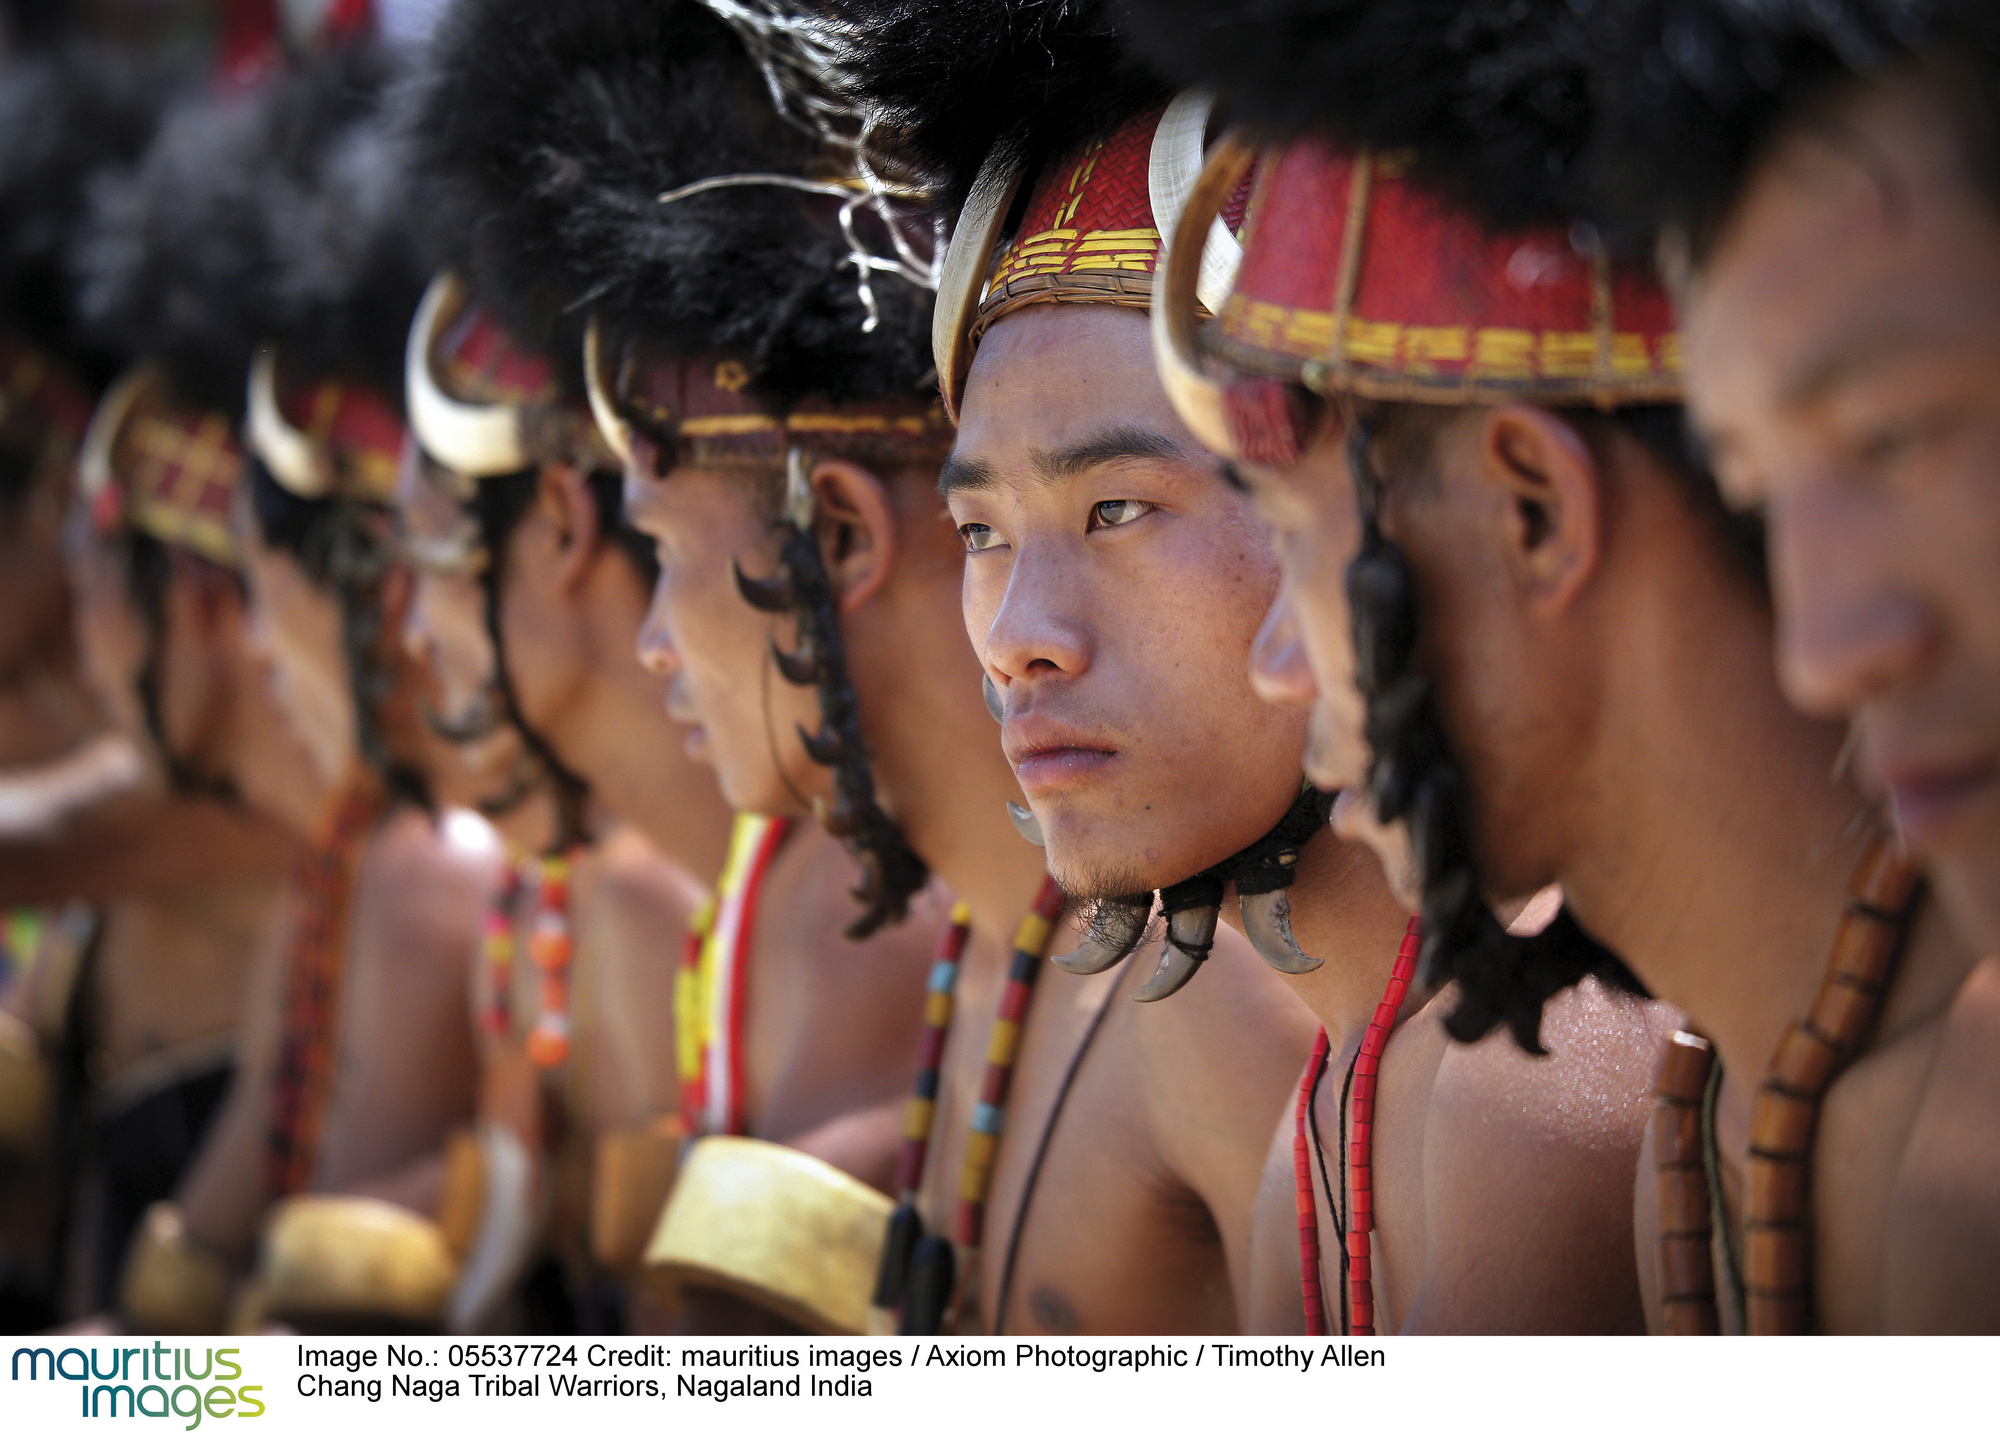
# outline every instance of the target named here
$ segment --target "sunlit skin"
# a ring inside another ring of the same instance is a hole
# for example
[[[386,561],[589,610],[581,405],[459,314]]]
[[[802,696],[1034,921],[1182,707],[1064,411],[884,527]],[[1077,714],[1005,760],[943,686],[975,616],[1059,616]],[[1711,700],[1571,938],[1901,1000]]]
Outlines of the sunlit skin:
[[[2000,953],[2000,482],[2000,207],[1987,187],[1986,160],[1967,161],[1938,78],[1919,74],[1845,97],[1829,115],[1789,136],[1759,168],[1683,299],[1692,410],[1729,500],[1765,514],[1779,623],[1778,664],[1787,694],[1806,712],[1852,721],[1862,779],[1887,795],[1902,833],[1930,860],[1937,888],[1982,951]]]
[[[322,783],[330,789],[349,775],[357,743],[357,729],[341,631],[339,599],[311,581],[294,555],[265,544],[251,523],[242,526],[246,572],[254,595],[252,632],[268,664],[275,694]]]
[[[462,768],[468,800],[502,816],[529,795],[542,776],[518,731],[505,721],[493,644],[486,622],[485,597],[476,564],[484,560],[475,523],[446,490],[447,475],[428,462],[413,440],[406,442],[396,481],[397,532],[407,542],[412,594],[403,628],[404,647],[428,674],[430,690],[424,699],[426,723],[454,748]]]
[[[1217,662],[1213,654],[1244,651],[1277,587],[1277,571],[1262,524],[1177,417],[1153,373],[1143,314],[1106,306],[1051,306],[1023,310],[987,335],[969,373],[959,440],[939,483],[967,548],[963,608],[973,646],[1006,700],[1003,746],[1044,832],[1051,869],[1070,891],[1089,896],[1159,888],[1186,878],[1259,839],[1296,796],[1304,717],[1259,702],[1239,662]]]
[[[1865,830],[1863,796],[1830,776],[1841,732],[1792,712],[1777,689],[1769,602],[1678,478],[1625,432],[1586,429],[1548,410],[1506,405],[1440,416],[1428,441],[1381,439],[1372,454],[1385,483],[1384,531],[1407,551],[1424,613],[1423,662],[1439,683],[1444,722],[1472,782],[1481,869],[1495,904],[1559,881],[1577,918],[1717,1042],[1727,1071],[1762,1070],[1783,1031],[1816,992]],[[1574,1256],[1585,1241],[1608,1257],[1623,1210],[1611,1202],[1606,1169],[1633,1170],[1659,1022],[1626,1015],[1600,997],[1555,1001],[1543,1026],[1552,1060],[1497,1059],[1498,1041],[1445,1051],[1434,1072],[1407,1073],[1425,1045],[1391,1046],[1376,1137],[1396,1153],[1377,1164],[1379,1277],[1416,1327],[1480,1326],[1492,1317],[1475,1278],[1434,1306],[1430,1274],[1412,1283],[1439,1232],[1457,1230],[1455,1164],[1410,1162],[1450,1127],[1440,1107],[1488,1122],[1493,1108],[1516,1109],[1571,1166],[1562,1179],[1533,1176],[1538,1160],[1518,1157],[1497,1165],[1535,1187],[1476,1176],[1485,1217],[1522,1234],[1510,1247],[1526,1278],[1591,1267]],[[1897,1168],[1899,1142],[1924,1097],[1911,1072],[1940,1048],[1940,1014],[1968,963],[1938,920],[1919,922],[1872,1048],[1836,1082],[1823,1105],[1816,1190],[1820,1319],[1831,1330],[1890,1326],[1882,1292],[1910,1276],[1884,1260],[1883,1220],[1909,1187],[1911,1167]],[[1321,692],[1353,681],[1349,615],[1340,576],[1359,539],[1344,429],[1329,413],[1295,468],[1242,471],[1277,536],[1299,639]],[[1717,1113],[1725,1192],[1736,1214],[1755,1076],[1725,1079]],[[1346,700],[1324,703],[1321,776],[1349,780],[1363,749]],[[1631,1232],[1643,1287],[1654,1279],[1653,1187],[1642,1155]],[[1299,696],[1299,681],[1275,661],[1259,683]],[[1430,1130],[1413,1135],[1397,1122],[1428,1100]],[[1501,1266],[1474,1240],[1461,1246],[1488,1272]],[[1546,1308],[1588,1292],[1556,1286]],[[1397,1209],[1429,1208],[1429,1230]],[[1560,1213],[1548,1190],[1571,1195]]]
[[[753,577],[775,570],[778,546],[771,518],[754,486],[771,478],[726,471],[677,468],[665,479],[654,477],[651,446],[641,439],[641,468],[627,478],[626,506],[635,528],[654,540],[661,570],[638,642],[639,658],[667,679],[666,710],[685,729],[689,753],[714,767],[726,797],[735,809],[773,814],[808,815],[811,797],[831,795],[830,777],[808,759],[795,733],[818,728],[818,702],[812,690],[793,687],[778,674],[768,652],[772,639],[794,646],[794,622],[760,613],[743,600],[732,579],[732,561]]]
[[[466,811],[431,812],[395,804],[362,844],[350,908],[338,1030],[340,1077],[332,1085],[312,1188],[385,1198],[429,1215],[438,1208],[444,1137],[471,1117],[476,1073],[468,993],[483,911],[497,887],[505,857],[489,826]],[[246,557],[252,633],[273,669],[276,695],[336,798],[374,776],[364,774],[337,596],[312,581],[294,557],[263,542],[245,493],[234,516],[237,540]],[[287,934],[266,951],[247,1012],[239,1068],[227,1105],[177,1196],[196,1239],[239,1260],[249,1258],[270,1196],[260,1173],[268,1138],[271,1092],[285,1020]],[[383,625],[375,657],[395,674],[381,708],[389,741],[401,748],[413,734],[404,718],[420,674],[400,653],[400,631],[410,587],[393,572],[380,591]],[[321,833],[332,814],[331,796],[313,825]]]

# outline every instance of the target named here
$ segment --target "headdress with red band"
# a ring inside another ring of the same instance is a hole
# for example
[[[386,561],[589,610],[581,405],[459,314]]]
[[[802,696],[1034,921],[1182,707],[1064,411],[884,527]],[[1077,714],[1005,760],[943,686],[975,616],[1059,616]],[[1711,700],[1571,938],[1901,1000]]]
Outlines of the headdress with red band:
[[[465,282],[447,270],[434,277],[410,329],[405,359],[405,402],[413,435],[426,454],[453,476],[460,499],[471,496],[470,484],[552,462],[574,464],[587,471],[605,467],[612,461],[597,434],[587,404],[565,396],[555,363],[516,340],[485,306],[474,303]]]
[[[1026,169],[1004,143],[989,157],[958,220],[941,279],[933,342],[940,387],[954,415],[972,353],[987,328],[1020,309],[1044,303],[1102,303],[1148,311],[1155,297],[1155,274],[1203,161],[1210,106],[1202,96],[1187,93],[1164,105],[1150,106],[1107,133],[1046,165],[1034,180],[1012,238],[994,261],[994,251]],[[1236,242],[1249,196],[1249,175],[1244,175],[1204,233],[1214,248],[1200,289],[1213,297],[1225,289],[1240,254]]]
[[[187,406],[175,399],[162,369],[144,364],[115,382],[93,412],[78,463],[79,484],[96,530],[106,537],[126,528],[187,549],[222,566],[239,567],[242,558],[231,525],[231,505],[245,470],[244,453],[236,438],[234,421],[226,414]]]
[[[1399,156],[1347,151],[1308,136],[1267,153],[1251,206],[1241,268],[1215,322],[1196,331],[1193,254],[1169,276],[1158,354],[1167,386],[1188,423],[1219,452],[1284,463],[1297,456],[1273,383],[1380,400],[1444,404],[1519,402],[1606,407],[1679,402],[1682,364],[1670,299],[1648,266],[1614,262],[1583,230],[1547,226],[1497,233],[1431,189],[1411,181]],[[1247,146],[1234,142],[1216,156],[1184,219],[1198,223],[1251,160]]]

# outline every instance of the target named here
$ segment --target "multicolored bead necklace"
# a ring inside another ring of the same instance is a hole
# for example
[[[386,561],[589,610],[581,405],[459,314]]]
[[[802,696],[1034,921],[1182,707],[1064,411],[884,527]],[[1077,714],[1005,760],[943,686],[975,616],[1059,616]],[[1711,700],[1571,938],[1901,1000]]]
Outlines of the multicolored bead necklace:
[[[1007,982],[988,1044],[987,1061],[962,1160],[952,1240],[925,1234],[916,1206],[934,1123],[939,1071],[955,1007],[953,992],[970,930],[969,912],[961,903],[941,943],[930,973],[925,1032],[916,1087],[906,1109],[905,1142],[897,1173],[899,1202],[888,1231],[873,1304],[883,1314],[901,1308],[899,1332],[929,1334],[953,1328],[976,1295],[978,1258],[983,1241],[986,1205],[1027,1011],[1065,898],[1053,878],[1045,877],[1032,907],[1017,930]]]
[[[482,920],[482,966],[479,999],[479,1024],[485,1034],[495,1039],[507,1036],[512,1026],[512,981],[517,948],[515,911],[523,886],[520,861],[511,861],[505,871],[501,886]]]
[[[1722,1241],[1743,1328],[1749,1334],[1798,1334],[1812,1329],[1810,1182],[1812,1150],[1820,1103],[1833,1080],[1860,1053],[1881,1011],[1923,888],[1918,864],[1879,837],[1864,854],[1852,878],[1823,981],[1809,1012],[1783,1035],[1752,1105],[1742,1259],[1729,1237]],[[1712,1042],[1686,1029],[1667,1047],[1656,1092],[1654,1131],[1659,1203],[1658,1253],[1664,1317],[1668,1333],[1713,1335],[1721,1330],[1715,1295],[1712,1243],[1720,1192],[1712,1110],[1719,1078]]]
[[[1381,1060],[1413,980],[1421,937],[1420,917],[1410,918],[1388,984],[1357,1050],[1344,1100],[1348,1110],[1346,1248],[1348,1333],[1375,1334],[1371,1235],[1374,1230],[1372,1190],[1372,1134],[1374,1105]],[[1314,1093],[1330,1055],[1330,1039],[1322,1026],[1300,1084],[1295,1110],[1294,1166],[1302,1293],[1307,1334],[1328,1334],[1322,1289],[1318,1221],[1311,1166],[1315,1142],[1309,1131]]]
[[[540,859],[536,913],[529,937],[529,957],[539,973],[537,1017],[525,1043],[530,1060],[541,1069],[554,1069],[566,1060],[570,1051],[569,974],[575,952],[568,922],[571,864],[569,854],[550,854]]]

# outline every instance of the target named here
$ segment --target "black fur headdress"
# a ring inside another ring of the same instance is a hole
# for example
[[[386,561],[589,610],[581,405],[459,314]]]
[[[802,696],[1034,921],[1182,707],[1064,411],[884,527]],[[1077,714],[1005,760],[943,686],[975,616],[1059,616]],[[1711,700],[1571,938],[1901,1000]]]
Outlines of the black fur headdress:
[[[172,72],[100,48],[78,44],[17,60],[0,72],[0,318],[50,350],[78,360],[99,357],[76,323],[74,287],[69,268],[85,227],[93,190],[140,161],[176,79]]]
[[[132,352],[163,359],[187,399],[232,412],[240,407],[251,354],[259,344],[276,344],[294,382],[336,376],[358,381],[400,405],[402,347],[425,277],[410,231],[402,162],[382,105],[392,69],[386,54],[370,46],[343,46],[304,64],[246,98],[191,104],[172,114],[138,172],[102,193],[84,255],[84,314],[96,331]]]
[[[836,180],[846,169],[844,155],[775,109],[763,76],[734,29],[694,0],[566,0],[460,0],[440,24],[411,104],[412,145],[446,231],[457,231],[444,256],[461,261],[505,325],[534,343],[563,315],[597,311],[611,339],[642,334],[659,354],[729,356],[747,365],[755,389],[782,403],[813,393],[839,402],[918,395],[928,368],[929,296],[900,281],[873,286],[882,317],[872,332],[832,202],[773,185],[731,186],[661,205],[659,195],[704,179],[748,172]]]
[[[1103,135],[1170,94],[1163,81],[1133,58],[1111,5],[1097,0],[889,0],[872,10],[850,2],[844,10],[861,28],[865,39],[843,67],[843,85],[876,112],[882,142],[930,188],[945,213],[956,214],[985,159],[997,144],[1006,143],[1031,169]]]
[[[1501,229],[1574,218],[1588,197],[1578,160],[1589,141],[1596,74],[1617,32],[1613,0],[1148,0],[1124,0],[1137,48],[1176,80],[1215,90],[1224,109],[1270,139],[1314,129],[1371,149],[1413,151],[1413,169]]]

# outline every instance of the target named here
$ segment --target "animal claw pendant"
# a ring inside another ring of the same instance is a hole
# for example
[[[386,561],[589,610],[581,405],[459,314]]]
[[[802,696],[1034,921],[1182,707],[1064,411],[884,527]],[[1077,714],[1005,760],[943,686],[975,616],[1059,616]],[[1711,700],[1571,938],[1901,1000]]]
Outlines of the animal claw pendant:
[[[1127,958],[1143,941],[1158,899],[1168,920],[1165,941],[1155,973],[1134,994],[1134,999],[1149,1003],[1175,993],[1190,981],[1210,953],[1226,885],[1234,881],[1246,935],[1263,961],[1288,976],[1309,973],[1325,962],[1302,951],[1292,929],[1288,890],[1295,879],[1299,850],[1328,821],[1332,798],[1307,786],[1275,828],[1251,847],[1195,876],[1159,892],[1140,892],[1103,898],[1096,904],[1084,941],[1072,952],[1052,962],[1072,974],[1088,975],[1106,972]],[[1043,844],[1032,814],[1009,802],[1009,813],[1021,833],[1035,844]]]
[[[1018,834],[1031,845],[1041,849],[1046,843],[1037,819],[1029,808],[1011,800],[1006,803],[1008,816]]]

